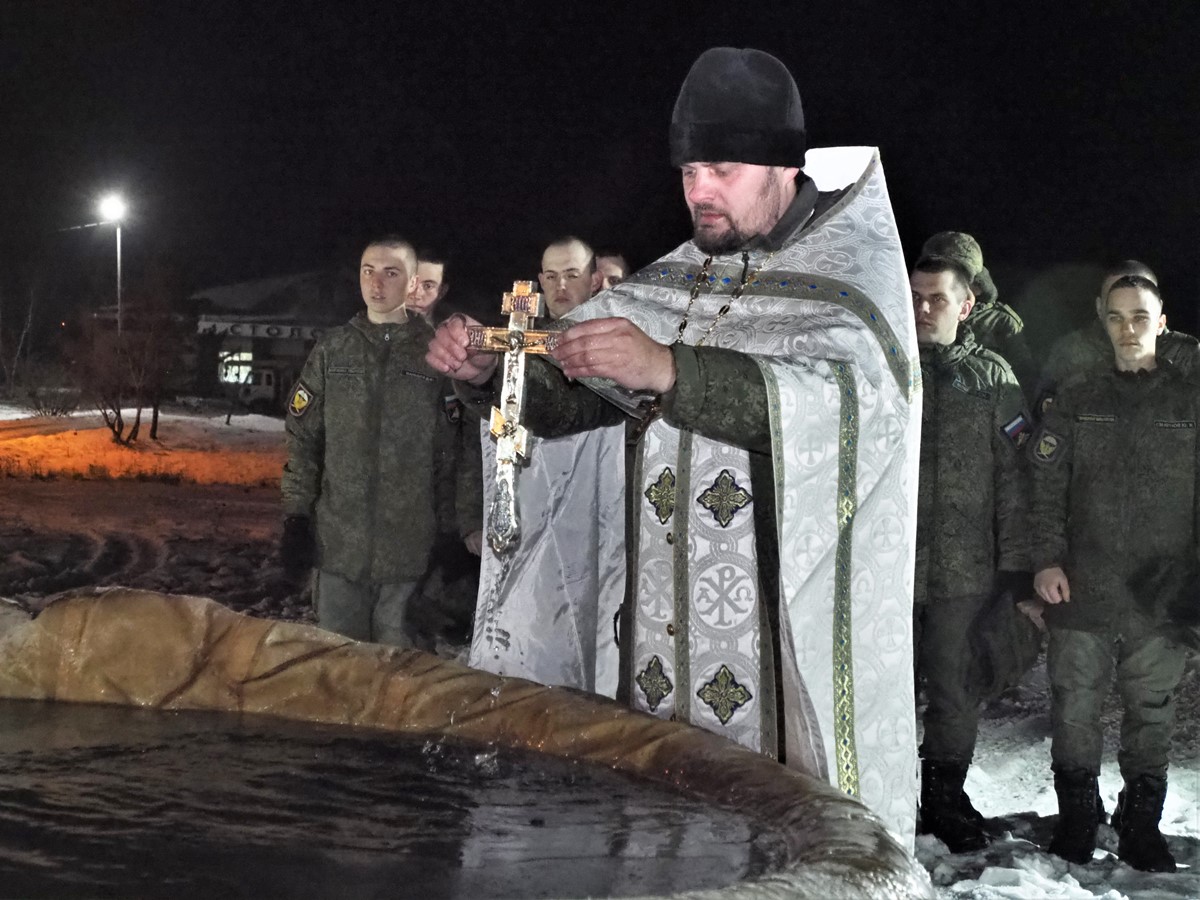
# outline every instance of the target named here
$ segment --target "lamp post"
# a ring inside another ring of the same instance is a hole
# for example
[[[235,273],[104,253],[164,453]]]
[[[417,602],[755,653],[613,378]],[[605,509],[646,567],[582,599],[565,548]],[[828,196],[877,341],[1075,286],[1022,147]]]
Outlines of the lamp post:
[[[117,311],[117,331],[119,337],[122,332],[122,279],[121,256],[121,232],[120,223],[127,211],[127,207],[124,201],[119,195],[111,194],[101,199],[99,206],[99,213],[101,217],[102,223],[114,223],[116,230],[116,289]]]

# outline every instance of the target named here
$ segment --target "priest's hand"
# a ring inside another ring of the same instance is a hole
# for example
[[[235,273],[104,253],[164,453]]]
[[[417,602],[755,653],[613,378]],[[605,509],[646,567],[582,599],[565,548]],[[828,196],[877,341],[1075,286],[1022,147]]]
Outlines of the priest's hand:
[[[552,354],[562,366],[564,374],[572,378],[592,376],[609,378],[623,387],[633,390],[648,390],[661,394],[673,388],[676,377],[674,358],[669,347],[652,339],[631,322],[623,318],[604,318],[573,325],[564,332]]]
[[[458,312],[440,325],[429,345],[425,360],[434,370],[448,375],[455,380],[465,381],[478,386],[488,381],[495,371],[499,358],[496,354],[469,351],[467,326],[481,323]]]
[[[1070,591],[1067,577],[1063,569],[1058,566],[1052,566],[1038,571],[1034,577],[1034,588],[1039,597],[1049,604],[1056,604],[1070,601]]]

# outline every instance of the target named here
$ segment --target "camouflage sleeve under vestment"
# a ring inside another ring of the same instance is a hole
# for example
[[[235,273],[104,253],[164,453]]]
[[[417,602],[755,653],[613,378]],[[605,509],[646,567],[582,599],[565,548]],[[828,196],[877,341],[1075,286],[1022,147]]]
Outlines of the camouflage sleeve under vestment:
[[[696,432],[714,440],[762,453],[771,452],[771,431],[766,389],[760,367],[751,356],[735,351],[717,348],[675,345],[672,349],[676,364],[677,374],[675,387],[663,397],[663,417],[674,426]]]
[[[770,421],[765,387],[760,368],[751,356],[735,351],[709,347],[697,348],[681,344],[671,346],[676,366],[676,385],[662,397],[662,413],[667,422],[719,441],[759,452],[770,452]],[[526,365],[525,425],[541,437],[555,437],[620,423],[624,415],[619,409],[579,383],[568,382],[558,369],[543,359],[530,358]],[[464,402],[481,417],[487,418],[489,407],[495,404],[495,380],[479,389],[459,382],[455,389]]]

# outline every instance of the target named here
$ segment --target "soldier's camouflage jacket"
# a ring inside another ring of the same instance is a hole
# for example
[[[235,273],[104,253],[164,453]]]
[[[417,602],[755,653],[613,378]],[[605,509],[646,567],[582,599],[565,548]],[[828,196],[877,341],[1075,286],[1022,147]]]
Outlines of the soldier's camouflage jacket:
[[[361,583],[383,584],[417,580],[425,573],[436,532],[457,530],[464,535],[480,527],[481,511],[478,420],[463,421],[451,387],[423,361],[433,328],[418,316],[396,324],[373,324],[361,313],[347,324],[325,334],[313,349],[293,391],[287,414],[288,457],[282,480],[284,515],[309,515],[315,517],[320,567]],[[439,495],[447,484],[453,485],[458,523],[438,522]]]
[[[1032,518],[1034,571],[1061,565],[1069,579],[1070,601],[1046,607],[1046,623],[1059,627],[1095,631],[1119,629],[1125,617],[1139,614],[1128,581],[1138,571],[1166,566],[1192,572],[1197,544],[1197,469],[1200,459],[1197,426],[1200,410],[1200,389],[1167,362],[1161,361],[1153,372],[1127,373],[1109,372],[1073,378],[1063,385],[1028,446],[1034,482]]]
[[[1063,336],[1054,343],[1043,367],[1036,391],[1035,414],[1041,415],[1044,407],[1052,403],[1059,386],[1075,376],[1087,373],[1101,374],[1113,369],[1113,348],[1104,326],[1098,319],[1093,319],[1089,324]],[[1157,339],[1156,349],[1158,358],[1167,360],[1181,375],[1187,376],[1194,370],[1200,371],[1200,341],[1190,335],[1175,331],[1164,331]]]
[[[964,324],[970,329],[978,346],[1001,356],[1009,365],[1026,395],[1027,399],[1031,400],[1037,377],[1037,368],[1025,339],[1023,321],[1012,307],[1000,300],[984,301],[979,299],[973,307]]]
[[[969,329],[963,326],[955,344],[921,347],[923,406],[914,601],[918,603],[989,595],[996,571],[1029,571],[1027,516],[1029,507],[1029,483],[1021,448],[1032,430],[1020,388],[1008,364],[997,355],[976,345]]]

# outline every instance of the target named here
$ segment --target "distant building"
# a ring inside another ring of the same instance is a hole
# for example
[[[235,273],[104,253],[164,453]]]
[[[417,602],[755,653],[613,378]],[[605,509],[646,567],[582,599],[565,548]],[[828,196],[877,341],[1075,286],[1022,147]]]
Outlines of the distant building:
[[[282,409],[285,398],[315,342],[324,330],[346,322],[361,304],[359,288],[353,272],[314,271],[214,287],[195,292],[190,298],[197,312],[198,357],[197,388],[203,393],[238,397],[245,405],[262,409]]]

